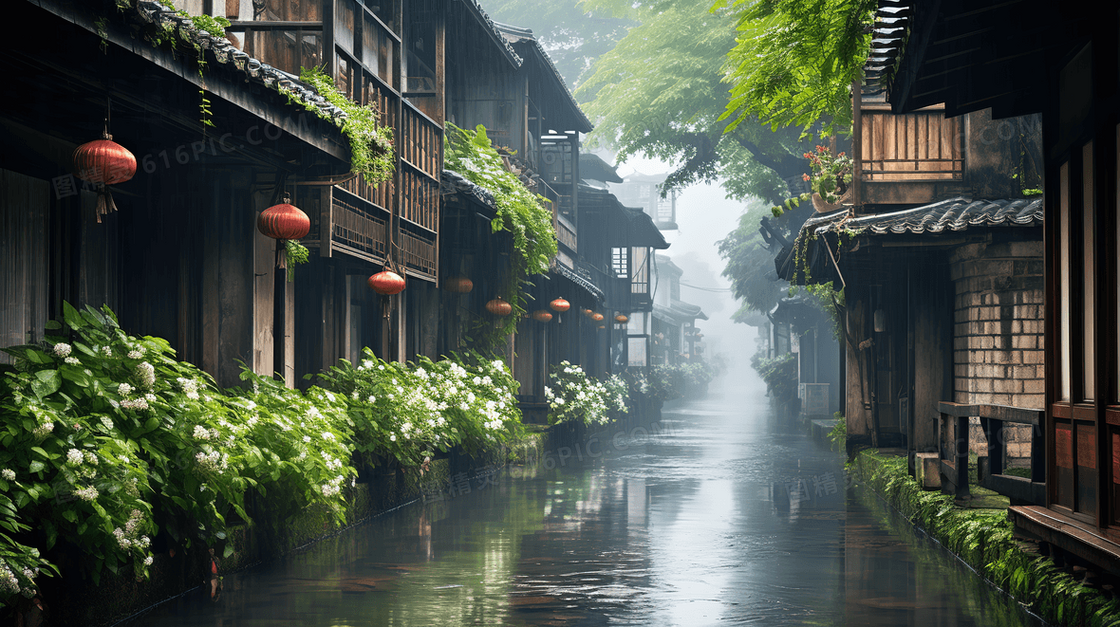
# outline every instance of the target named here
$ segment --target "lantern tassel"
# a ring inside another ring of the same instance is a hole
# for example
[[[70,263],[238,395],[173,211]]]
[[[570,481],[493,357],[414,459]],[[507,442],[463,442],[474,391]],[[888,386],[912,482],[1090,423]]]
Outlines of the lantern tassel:
[[[103,184],[99,184],[97,189],[98,199],[95,209],[96,223],[102,223],[102,216],[118,210],[108,187]]]

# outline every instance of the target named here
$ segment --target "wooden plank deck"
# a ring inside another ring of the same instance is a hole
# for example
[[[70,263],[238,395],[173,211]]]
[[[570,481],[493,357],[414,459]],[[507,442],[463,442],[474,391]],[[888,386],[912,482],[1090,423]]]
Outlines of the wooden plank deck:
[[[1023,530],[1094,565],[1115,575],[1120,575],[1120,545],[1101,534],[1098,528],[1041,506],[1011,506],[1008,511],[1008,516],[1016,528]]]

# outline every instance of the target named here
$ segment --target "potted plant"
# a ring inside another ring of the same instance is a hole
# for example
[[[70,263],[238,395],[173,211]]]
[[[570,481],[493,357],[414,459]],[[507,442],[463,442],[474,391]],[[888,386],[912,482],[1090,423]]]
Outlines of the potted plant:
[[[816,146],[816,152],[803,153],[809,161],[812,171],[812,177],[808,174],[803,175],[805,181],[810,182],[814,207],[818,213],[828,213],[842,209],[841,204],[850,190],[852,179],[853,160],[842,151],[834,156],[826,146]]]

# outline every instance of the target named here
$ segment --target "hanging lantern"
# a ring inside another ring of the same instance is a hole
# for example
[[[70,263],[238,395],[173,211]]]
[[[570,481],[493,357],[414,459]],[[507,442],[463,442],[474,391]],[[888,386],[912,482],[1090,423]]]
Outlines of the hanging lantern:
[[[473,288],[473,282],[469,278],[461,276],[449,277],[444,283],[445,290],[454,293],[461,293],[459,294],[469,293]]]
[[[405,289],[405,279],[396,273],[391,271],[386,270],[369,277],[368,284],[375,292],[385,295],[394,295],[399,293]]]
[[[551,313],[543,309],[536,311],[532,314],[532,318],[540,322],[545,323],[551,321],[553,317]]]
[[[570,303],[563,298],[558,298],[550,302],[550,308],[558,312],[562,313],[568,311],[570,308]]]
[[[604,319],[604,315],[596,312],[591,315],[591,317],[595,322],[601,321]]]
[[[623,325],[627,324],[628,320],[628,316],[621,314],[619,314],[615,316],[615,321]]]
[[[258,230],[266,236],[274,239],[291,240],[298,240],[307,235],[310,229],[310,220],[306,213],[293,205],[289,204],[290,198],[289,194],[285,192],[282,197],[283,202],[268,208],[258,216],[257,225]]]
[[[509,316],[512,312],[512,308],[511,304],[505,301],[500,296],[487,302],[485,306],[490,313],[497,316]]]
[[[72,155],[75,174],[84,181],[97,184],[98,200],[95,211],[97,222],[101,223],[101,216],[117,210],[107,186],[126,182],[135,176],[137,166],[135,156],[122,146],[112,141],[112,137],[105,128],[101,139],[88,142],[77,147]]]

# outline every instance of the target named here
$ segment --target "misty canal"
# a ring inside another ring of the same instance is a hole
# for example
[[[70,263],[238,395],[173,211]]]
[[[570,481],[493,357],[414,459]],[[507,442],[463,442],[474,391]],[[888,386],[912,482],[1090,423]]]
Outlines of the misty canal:
[[[453,499],[409,505],[321,542],[278,563],[226,576],[223,596],[214,604],[196,592],[173,600],[127,624],[139,626],[381,626],[424,627],[436,625],[828,625],[1001,626],[1041,624],[883,506],[874,495],[846,486],[842,457],[787,425],[775,423],[760,385],[668,405],[646,438],[642,429],[615,439],[617,428],[591,444],[595,459],[566,459],[562,466],[521,468],[461,485]]]

